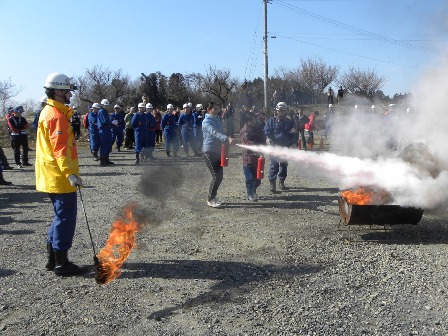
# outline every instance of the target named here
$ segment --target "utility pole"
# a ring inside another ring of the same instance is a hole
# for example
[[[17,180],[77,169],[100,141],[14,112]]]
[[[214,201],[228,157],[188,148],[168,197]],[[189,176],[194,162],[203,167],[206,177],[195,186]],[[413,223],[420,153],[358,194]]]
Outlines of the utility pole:
[[[264,57],[264,102],[265,112],[267,112],[268,106],[268,47],[267,42],[268,44],[267,27],[267,8],[268,0],[263,0],[264,2]]]

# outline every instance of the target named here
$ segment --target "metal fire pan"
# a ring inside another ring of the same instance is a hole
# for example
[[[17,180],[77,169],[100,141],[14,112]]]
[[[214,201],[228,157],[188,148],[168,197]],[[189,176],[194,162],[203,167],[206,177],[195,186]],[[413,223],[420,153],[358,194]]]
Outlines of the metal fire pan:
[[[419,223],[423,215],[424,210],[411,207],[404,207],[397,205],[359,205],[347,203],[347,202],[343,197],[339,197],[338,204],[339,202],[339,214],[343,221],[347,225],[372,225],[374,224],[379,225],[410,224],[415,225]]]

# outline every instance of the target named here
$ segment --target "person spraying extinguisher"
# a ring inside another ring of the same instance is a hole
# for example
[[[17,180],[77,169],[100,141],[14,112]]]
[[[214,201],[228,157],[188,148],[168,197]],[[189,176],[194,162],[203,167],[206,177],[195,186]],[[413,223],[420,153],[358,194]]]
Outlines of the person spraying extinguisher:
[[[218,189],[223,179],[223,167],[221,164],[221,152],[222,144],[233,144],[234,139],[225,135],[221,119],[219,116],[219,106],[213,102],[209,102],[207,109],[207,113],[202,124],[203,138],[203,152],[207,166],[212,176],[212,180],[209,189],[207,205],[214,208],[219,208],[222,204],[217,199],[217,195]]]
[[[247,200],[252,201],[256,201],[260,198],[257,194],[257,189],[261,184],[261,180],[264,175],[264,158],[259,156],[259,154],[247,149],[243,149],[243,170],[246,181]],[[243,145],[261,145],[265,143],[266,139],[263,130],[257,121],[255,114],[249,112],[244,116],[243,126],[240,132]]]

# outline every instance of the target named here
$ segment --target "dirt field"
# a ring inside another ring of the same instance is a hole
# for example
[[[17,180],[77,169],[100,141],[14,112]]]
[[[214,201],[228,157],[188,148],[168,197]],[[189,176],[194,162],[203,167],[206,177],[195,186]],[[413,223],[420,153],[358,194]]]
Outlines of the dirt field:
[[[223,209],[212,209],[205,205],[210,176],[202,158],[167,159],[163,152],[155,152],[157,160],[141,166],[133,166],[134,154],[130,151],[111,154],[114,166],[101,167],[91,157],[86,148],[80,148],[81,173],[84,180],[83,196],[97,251],[102,247],[117,213],[129,202],[137,203],[145,215],[137,240],[138,245],[124,265],[122,277],[104,286],[96,285],[92,273],[80,277],[60,278],[44,269],[46,231],[52,216],[51,205],[46,195],[34,191],[34,167],[4,172],[5,178],[15,184],[11,187],[0,187],[0,334],[5,335],[354,335],[448,335],[447,247],[448,233],[446,218],[425,214],[418,228],[411,225],[385,231],[356,226],[351,236],[357,242],[347,242],[348,232],[338,230],[337,188],[326,181],[303,179],[299,167],[291,167],[286,184],[292,189],[270,196],[266,178],[260,189],[261,201],[251,203],[245,200],[245,190],[240,151],[234,146],[229,167],[225,168],[224,181],[219,191],[219,198],[227,203]],[[77,231],[70,258],[79,264],[91,265],[93,255],[82,210],[79,203]],[[5,148],[8,157],[13,165],[11,150]],[[34,152],[30,152],[33,164]]]

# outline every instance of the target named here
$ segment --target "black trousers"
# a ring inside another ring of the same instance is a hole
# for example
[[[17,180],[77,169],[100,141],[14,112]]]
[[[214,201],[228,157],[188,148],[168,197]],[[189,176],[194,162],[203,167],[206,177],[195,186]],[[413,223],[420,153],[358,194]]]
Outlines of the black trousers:
[[[125,131],[125,142],[124,147],[130,149],[134,144],[134,129],[130,128],[126,128]]]
[[[72,124],[72,127],[74,135],[76,140],[79,140],[81,133],[81,125],[79,124]]]
[[[218,189],[223,179],[223,168],[220,163],[221,163],[221,154],[212,152],[204,152],[204,155],[207,166],[212,176],[212,180],[209,189],[208,202],[216,198]]]
[[[5,155],[2,147],[0,145],[0,165],[2,165],[4,167],[8,167],[9,165],[8,161]]]
[[[17,165],[21,164],[20,155],[21,155],[20,148],[21,146],[23,151],[22,155],[23,163],[26,164],[28,163],[28,150],[29,152],[28,143],[28,139],[27,135],[26,135],[20,134],[22,135],[17,135],[11,136],[11,145],[14,152],[14,156],[15,162]]]

